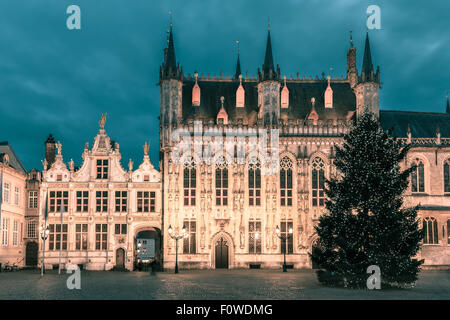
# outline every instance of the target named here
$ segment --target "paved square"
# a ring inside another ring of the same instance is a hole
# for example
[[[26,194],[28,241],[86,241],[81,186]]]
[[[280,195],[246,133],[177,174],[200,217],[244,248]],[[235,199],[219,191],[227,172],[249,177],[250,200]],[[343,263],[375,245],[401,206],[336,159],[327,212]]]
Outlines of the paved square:
[[[450,271],[423,271],[414,289],[360,290],[324,287],[318,283],[315,274],[312,270],[290,270],[286,273],[276,270],[182,270],[176,275],[170,272],[158,273],[153,276],[146,272],[81,271],[81,290],[68,290],[66,284],[69,275],[65,273],[58,275],[56,271],[48,271],[42,279],[38,270],[17,271],[19,272],[0,273],[0,299],[169,299],[173,300],[184,299],[300,299],[450,299]]]

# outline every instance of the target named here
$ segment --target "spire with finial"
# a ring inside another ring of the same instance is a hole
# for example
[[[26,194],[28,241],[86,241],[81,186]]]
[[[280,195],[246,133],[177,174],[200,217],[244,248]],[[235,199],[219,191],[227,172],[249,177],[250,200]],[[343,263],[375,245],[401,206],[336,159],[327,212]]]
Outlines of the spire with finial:
[[[358,81],[358,72],[356,66],[356,49],[353,45],[352,30],[350,30],[350,47],[347,53],[347,78],[349,81],[351,88],[355,87]]]
[[[239,79],[239,77],[241,74],[240,54],[240,44],[239,40],[236,40],[237,48],[237,56],[236,71],[234,77],[235,80]]]
[[[277,65],[277,70],[275,70],[273,57],[272,50],[271,40],[270,29],[270,17],[268,17],[268,31],[266,47],[264,63],[262,67],[262,74],[258,69],[258,74],[260,81],[269,80],[275,80],[279,79],[279,68]]]
[[[379,67],[377,67],[376,73],[374,73],[374,69],[372,61],[371,51],[368,30],[366,30],[366,36],[364,53],[361,73],[360,82],[379,82]]]
[[[353,48],[354,47],[353,42],[352,34],[352,30],[350,30],[350,47]]]
[[[182,68],[181,71],[178,64],[177,66],[175,51],[173,35],[172,13],[173,12],[169,11],[169,20],[170,24],[168,32],[167,48],[164,49],[164,61],[161,67],[160,72],[160,79],[180,78],[182,74]]]

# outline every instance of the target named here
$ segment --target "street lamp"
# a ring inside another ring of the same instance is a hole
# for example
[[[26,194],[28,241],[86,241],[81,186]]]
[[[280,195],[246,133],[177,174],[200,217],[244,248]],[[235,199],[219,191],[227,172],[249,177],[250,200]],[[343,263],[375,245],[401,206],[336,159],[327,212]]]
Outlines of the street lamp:
[[[276,233],[277,237],[284,241],[284,259],[283,268],[283,272],[287,272],[286,257],[287,243],[287,239],[288,239],[292,236],[293,230],[291,226],[289,229],[289,233],[287,234],[280,235],[280,230],[277,224],[276,229]]]
[[[45,270],[45,242],[50,232],[48,226],[44,228],[43,226],[40,226],[40,235],[43,241],[43,250],[41,266],[41,278],[44,274]]]
[[[185,226],[183,224],[182,233],[182,234],[173,235],[173,230],[170,224],[168,230],[170,237],[176,241],[176,255],[175,272],[173,273],[177,274],[178,272],[178,240],[188,237],[188,235],[186,232]]]

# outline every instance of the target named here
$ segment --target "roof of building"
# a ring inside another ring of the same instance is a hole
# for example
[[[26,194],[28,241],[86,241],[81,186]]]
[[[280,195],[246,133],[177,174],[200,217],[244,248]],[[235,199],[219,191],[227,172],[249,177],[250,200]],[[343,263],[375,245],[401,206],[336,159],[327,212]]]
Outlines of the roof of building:
[[[380,110],[380,119],[383,130],[392,130],[392,137],[407,137],[408,127],[410,128],[412,137],[431,138],[436,136],[438,126],[442,137],[450,137],[450,114],[444,113],[418,112],[406,111],[398,111]]]
[[[192,89],[196,81],[192,78],[183,80],[182,104],[183,112],[183,120],[189,119],[215,120],[221,106],[220,97],[225,97],[224,106],[231,121],[241,118],[251,119],[258,115],[258,82],[253,80],[243,80],[242,84],[245,91],[245,108],[236,108],[236,92],[239,85],[239,81],[229,80],[209,80],[199,79],[198,83],[201,92],[200,105],[199,107],[192,106]],[[322,80],[306,81],[287,80],[287,87],[289,91],[289,108],[282,109],[281,113],[289,119],[295,120],[300,119],[305,120],[312,109],[311,99],[315,97],[315,109],[319,116],[319,120],[346,120],[356,109],[356,97],[348,82],[344,81],[331,81],[331,87],[333,91],[333,108],[325,108],[324,103],[324,94],[327,87],[327,79]]]
[[[3,142],[0,142],[0,162],[4,163],[4,160],[6,156],[9,158],[8,165],[18,171],[24,174],[28,174],[26,170],[10,145],[7,141]]]

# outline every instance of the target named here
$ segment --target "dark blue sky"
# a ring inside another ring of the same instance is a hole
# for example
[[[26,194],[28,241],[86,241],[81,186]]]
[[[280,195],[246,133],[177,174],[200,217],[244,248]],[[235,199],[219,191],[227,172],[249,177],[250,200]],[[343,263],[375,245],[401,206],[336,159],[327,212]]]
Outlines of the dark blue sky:
[[[138,166],[142,158],[142,145],[146,139],[151,141],[151,158],[156,167],[158,162],[158,128],[159,102],[158,71],[163,58],[169,9],[173,11],[175,44],[177,59],[183,65],[185,73],[233,74],[236,60],[236,40],[240,39],[242,71],[254,75],[263,61],[267,29],[267,15],[270,14],[272,41],[275,63],[280,65],[282,75],[319,75],[333,67],[333,75],[343,76],[346,71],[346,52],[349,46],[349,30],[354,29],[354,43],[358,50],[358,69],[361,65],[367,7],[371,4],[380,5],[382,15],[381,30],[370,31],[373,58],[375,65],[380,65],[383,87],[380,93],[380,109],[444,112],[446,91],[450,89],[450,26],[448,22],[449,2],[440,0],[416,1],[398,0],[381,1],[349,0],[278,0],[254,1],[248,0],[160,1],[138,0],[1,0],[0,5],[0,141],[8,140],[28,170],[34,167],[42,169],[40,161],[44,154],[44,142],[50,131],[63,145],[63,156],[67,163],[72,157],[79,166],[85,141],[91,144],[98,130],[98,121],[101,113],[108,112],[106,129],[112,139],[120,143],[123,165],[132,157]],[[81,6],[82,29],[71,31],[66,28],[66,9],[71,3]]]

